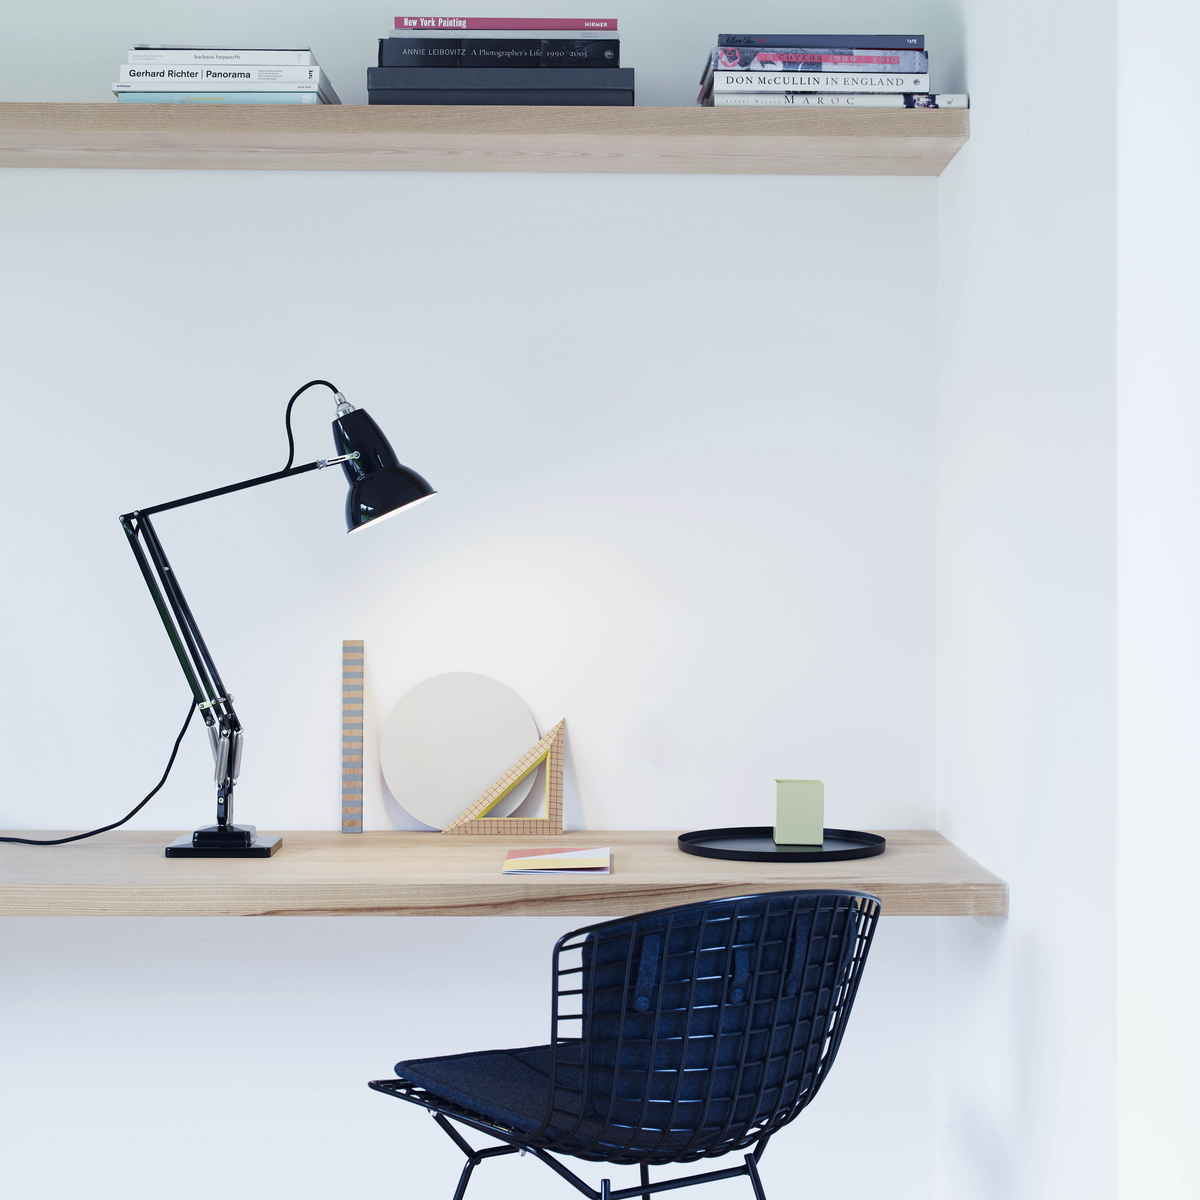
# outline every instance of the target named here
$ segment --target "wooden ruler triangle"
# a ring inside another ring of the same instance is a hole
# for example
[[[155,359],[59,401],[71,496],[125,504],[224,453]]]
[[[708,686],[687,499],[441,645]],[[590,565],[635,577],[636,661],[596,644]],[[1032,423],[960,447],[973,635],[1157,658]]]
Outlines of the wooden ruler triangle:
[[[565,742],[565,719],[560,722],[509,768],[442,832],[446,834],[557,835],[562,834],[563,782],[563,765]],[[544,817],[495,818],[486,816],[507,794],[540,765],[546,761],[546,808]]]

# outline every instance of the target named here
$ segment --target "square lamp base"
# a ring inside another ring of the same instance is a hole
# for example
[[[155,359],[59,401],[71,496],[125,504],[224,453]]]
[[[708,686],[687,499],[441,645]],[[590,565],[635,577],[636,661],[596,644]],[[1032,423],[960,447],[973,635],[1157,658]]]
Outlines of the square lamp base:
[[[255,826],[206,827],[196,831],[191,835],[183,835],[165,848],[165,856],[170,857],[223,858],[268,858],[277,852],[282,843],[281,835],[268,835],[258,836]]]

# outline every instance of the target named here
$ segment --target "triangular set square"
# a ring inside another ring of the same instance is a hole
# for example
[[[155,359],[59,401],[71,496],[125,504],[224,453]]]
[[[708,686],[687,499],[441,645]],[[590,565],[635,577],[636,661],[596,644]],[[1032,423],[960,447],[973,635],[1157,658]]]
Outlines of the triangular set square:
[[[563,831],[563,770],[565,735],[565,718],[542,738],[442,832],[446,834],[495,834],[512,836],[523,835],[560,835]],[[495,818],[486,816],[508,793],[540,766],[541,762],[546,762],[545,816]]]

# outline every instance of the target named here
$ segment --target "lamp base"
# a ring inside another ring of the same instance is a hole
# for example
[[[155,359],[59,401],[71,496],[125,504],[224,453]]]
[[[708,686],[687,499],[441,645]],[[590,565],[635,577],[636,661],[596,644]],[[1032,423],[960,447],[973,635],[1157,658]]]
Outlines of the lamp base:
[[[202,828],[189,835],[183,835],[165,848],[165,855],[169,857],[236,858],[267,858],[275,854],[282,844],[282,837],[278,835],[265,835],[259,838],[255,825],[235,826],[213,826]]]

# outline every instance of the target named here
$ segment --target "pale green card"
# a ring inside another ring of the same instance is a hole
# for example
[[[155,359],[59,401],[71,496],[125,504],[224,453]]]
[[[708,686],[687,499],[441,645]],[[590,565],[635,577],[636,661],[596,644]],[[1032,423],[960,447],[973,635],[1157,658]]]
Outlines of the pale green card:
[[[776,845],[819,846],[823,843],[824,817],[824,786],[821,780],[777,780],[777,813],[773,836]]]

